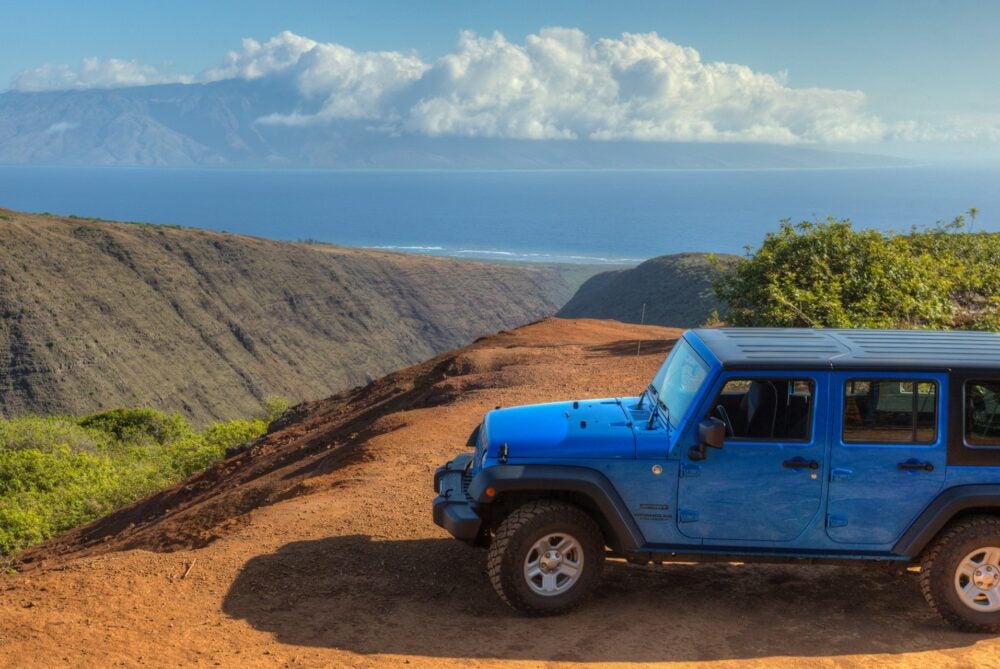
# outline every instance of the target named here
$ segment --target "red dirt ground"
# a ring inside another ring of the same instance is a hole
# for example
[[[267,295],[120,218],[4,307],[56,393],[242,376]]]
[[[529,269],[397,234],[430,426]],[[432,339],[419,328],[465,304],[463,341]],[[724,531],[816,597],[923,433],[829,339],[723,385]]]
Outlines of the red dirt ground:
[[[467,434],[492,406],[562,399],[633,394],[650,378],[679,331],[599,321],[551,319],[492,337],[335,397],[303,406],[279,429],[243,453],[163,493],[24,554],[21,574],[0,577],[0,666],[167,666],[190,665],[289,666],[556,666],[566,664],[637,665],[1000,667],[1000,639],[950,631],[925,606],[912,573],[895,574],[880,568],[718,564],[636,567],[612,561],[593,600],[569,615],[541,620],[517,617],[495,597],[485,575],[484,552],[453,541],[430,520],[431,478],[435,466],[461,451]]]

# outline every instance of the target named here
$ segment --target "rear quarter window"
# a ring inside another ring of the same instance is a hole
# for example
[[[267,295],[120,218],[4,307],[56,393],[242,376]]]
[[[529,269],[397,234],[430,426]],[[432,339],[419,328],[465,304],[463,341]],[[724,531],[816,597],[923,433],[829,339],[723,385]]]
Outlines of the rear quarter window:
[[[971,380],[966,382],[964,396],[964,432],[966,445],[973,448],[993,448],[1000,449],[1000,381]]]

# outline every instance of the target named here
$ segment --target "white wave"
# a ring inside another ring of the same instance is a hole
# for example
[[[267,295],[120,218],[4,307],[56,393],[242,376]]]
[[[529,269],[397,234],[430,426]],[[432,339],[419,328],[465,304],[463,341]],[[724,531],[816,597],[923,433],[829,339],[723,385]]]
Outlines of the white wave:
[[[499,256],[505,258],[538,262],[555,262],[579,264],[595,263],[602,264],[628,264],[644,262],[645,258],[634,258],[624,257],[620,258],[610,257],[537,252],[519,252],[473,249],[462,249],[451,252],[445,252],[449,255],[482,256]]]
[[[604,264],[617,265],[634,264],[642,262],[646,258],[622,258],[554,253],[550,252],[519,252],[502,250],[465,248],[453,249],[437,245],[376,245],[364,247],[379,250],[386,250],[452,257],[458,257],[488,259],[495,258],[499,260],[547,263],[582,264]]]
[[[386,245],[369,246],[367,248],[387,250],[401,250],[424,251],[445,251],[446,249],[440,246],[408,246]]]

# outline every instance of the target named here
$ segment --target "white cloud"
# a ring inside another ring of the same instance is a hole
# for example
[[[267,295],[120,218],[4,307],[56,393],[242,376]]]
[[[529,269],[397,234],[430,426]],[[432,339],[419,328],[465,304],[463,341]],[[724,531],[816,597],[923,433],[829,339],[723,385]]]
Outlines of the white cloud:
[[[335,43],[323,43],[285,31],[262,43],[248,38],[219,65],[194,76],[169,75],[134,61],[87,59],[80,68],[49,64],[23,73],[15,81],[12,88],[30,91],[75,88],[101,88],[173,82],[209,82],[230,79],[287,78],[299,93],[299,99],[289,100],[287,111],[259,119],[264,124],[304,125],[356,118],[389,132],[447,136],[556,139],[802,143],[831,143],[973,139],[1000,141],[1000,118],[963,117],[929,121],[885,122],[867,111],[865,96],[861,91],[792,87],[784,73],[762,73],[740,64],[703,61],[697,50],[674,43],[654,33],[630,34],[594,40],[575,28],[546,28],[516,44],[497,33],[487,36],[463,31],[454,50],[431,64],[411,52],[360,52]]]
[[[297,111],[265,117],[262,122],[300,125],[338,118],[365,119],[392,131],[444,136],[556,139],[777,142],[782,143],[874,141],[886,131],[883,123],[865,112],[865,97],[860,91],[791,88],[783,76],[758,73],[743,65],[702,62],[697,50],[672,43],[654,34],[624,34],[618,39],[593,40],[577,29],[546,28],[517,45],[498,33],[488,36],[463,31],[455,50],[432,64],[399,52],[360,53],[337,44],[320,44],[285,32],[263,45],[249,41],[241,54],[232,53],[223,72],[228,76],[258,76],[262,73],[285,72],[294,77],[304,99],[325,99],[320,111],[310,114]]]
[[[103,88],[113,88],[168,83],[191,83],[192,77],[181,75],[173,75],[162,73],[156,68],[133,60],[85,58],[79,67],[75,68],[65,65],[52,65],[48,64],[20,73],[10,85],[13,90],[36,92],[40,91]]]
[[[79,124],[75,122],[62,121],[51,124],[45,131],[45,135],[60,135],[79,126]]]
[[[305,41],[291,33],[286,32],[269,41],[262,50],[245,49],[244,54],[229,54],[240,62],[247,61],[253,71],[264,73],[287,72],[294,77],[299,90],[305,99],[322,101],[320,112],[310,115],[292,113],[267,116],[262,122],[296,125],[338,119],[393,119],[399,114],[386,99],[420,79],[428,67],[418,56],[396,52],[357,52],[342,45]],[[276,50],[286,54],[294,50],[300,53],[293,64],[288,58],[274,58],[271,54]]]
[[[213,81],[238,78],[249,80],[284,71],[296,65],[302,56],[317,46],[317,42],[287,31],[283,31],[263,44],[251,38],[246,38],[242,40],[243,52],[229,51],[223,64],[205,71],[198,78],[204,81]]]
[[[985,114],[959,114],[945,115],[929,120],[896,122],[887,127],[884,139],[907,142],[1000,142],[1000,114]]]
[[[724,63],[703,63],[697,50],[672,43],[654,34],[624,34],[621,38],[592,41],[576,29],[547,29],[528,37],[523,46],[507,43],[498,34],[487,40],[464,34],[456,53],[445,57],[436,66],[447,73],[451,89],[420,102],[409,119],[412,126],[429,133],[486,134],[530,137],[536,134],[523,128],[541,129],[545,136],[674,141],[828,142],[871,139],[882,131],[880,122],[864,112],[864,94],[858,91],[790,88],[782,76],[758,73],[743,65]],[[522,121],[510,128],[511,119]],[[492,90],[492,100],[482,94]]]

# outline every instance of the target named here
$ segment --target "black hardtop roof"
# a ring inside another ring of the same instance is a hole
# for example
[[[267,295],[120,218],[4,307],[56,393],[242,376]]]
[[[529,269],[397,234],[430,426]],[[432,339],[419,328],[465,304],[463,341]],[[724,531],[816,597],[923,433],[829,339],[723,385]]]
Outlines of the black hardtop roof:
[[[1000,333],[961,331],[764,328],[700,328],[692,331],[717,356],[725,369],[768,369],[789,368],[902,371],[911,370],[987,370],[1000,371]]]

